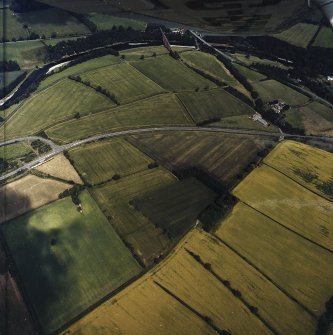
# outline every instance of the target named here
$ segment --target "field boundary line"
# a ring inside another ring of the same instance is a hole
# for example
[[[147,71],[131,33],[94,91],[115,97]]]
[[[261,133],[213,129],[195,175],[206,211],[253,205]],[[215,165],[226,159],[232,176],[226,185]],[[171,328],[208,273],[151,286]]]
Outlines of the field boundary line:
[[[263,164],[281,174],[286,177],[293,182],[294,182],[303,188],[307,190],[317,196],[322,198],[327,201],[332,202],[333,202],[332,199],[326,198],[324,195],[316,193],[316,192],[301,184],[301,183],[289,176],[285,173],[274,167],[264,161]]]
[[[274,329],[269,323],[269,322],[264,319],[258,312],[256,313],[251,312],[251,307],[256,307],[249,304],[246,300],[242,295],[242,294],[239,296],[235,296],[232,291],[232,290],[236,289],[235,288],[231,286],[231,281],[229,286],[224,283],[226,280],[216,273],[212,268],[209,270],[205,268],[205,262],[201,260],[201,256],[199,254],[199,259],[196,259],[196,255],[191,251],[185,247],[185,251],[195,260],[209,273],[216,279],[234,296],[235,300],[239,300],[251,313],[254,317],[258,319],[262,324],[274,334],[277,335],[281,334]],[[241,293],[243,292],[238,291]]]
[[[246,257],[244,256],[227,242],[225,241],[220,237],[215,234],[212,235],[218,239],[218,240],[232,251],[239,257],[252,267],[264,277],[293,302],[299,305],[305,311],[315,320],[317,321],[318,317],[309,309],[299,301],[291,295],[280,285],[263,272],[251,261]]]
[[[188,304],[176,295],[161,284],[155,280],[153,280],[153,283],[157,286],[163,291],[170,296],[184,307],[190,311],[198,317],[206,324],[219,334],[222,334],[222,330],[216,326],[213,322],[214,321],[208,321],[207,317],[204,316],[195,309]]]

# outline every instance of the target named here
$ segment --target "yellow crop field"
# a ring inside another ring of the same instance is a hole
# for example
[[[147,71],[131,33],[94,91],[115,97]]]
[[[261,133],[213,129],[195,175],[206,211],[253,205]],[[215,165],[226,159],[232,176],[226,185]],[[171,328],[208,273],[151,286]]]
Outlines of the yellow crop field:
[[[117,295],[100,306],[66,330],[63,335],[67,334],[78,335],[83,333],[88,334],[110,335],[117,334],[161,335],[174,334],[187,334],[190,328],[192,334],[210,334],[223,333],[236,335],[253,334],[267,335],[274,333],[236,297],[209,271],[189,254],[187,248],[196,248],[203,241],[208,241],[209,236],[194,228],[167,259],[140,279]],[[210,256],[212,257],[216,250],[211,250]]]
[[[0,205],[0,223],[14,218],[58,199],[58,195],[72,186],[69,184],[53,180],[40,178],[33,175],[29,175],[18,180],[8,184],[0,188],[0,204],[5,204],[5,206]]]
[[[83,183],[80,177],[74,168],[68,160],[63,154],[59,154],[49,161],[37,167],[36,170],[54,177],[68,181],[72,181],[76,183],[77,184],[83,184]]]
[[[333,203],[315,194],[274,169],[264,165],[254,171],[233,190],[234,195],[243,202],[282,225],[319,245],[333,251]]]
[[[320,316],[325,309],[325,303],[333,294],[333,267],[333,253],[318,246],[283,227],[266,216],[261,214],[243,203],[239,203],[234,208],[232,212],[216,232],[217,236],[253,264],[276,285],[308,309],[314,316]],[[283,322],[289,315],[281,315]],[[309,318],[305,317],[303,322],[309,322]],[[295,218],[294,221],[302,222],[300,218]],[[296,317],[295,310],[290,317]],[[289,209],[283,210],[288,215]],[[275,211],[280,212],[281,208]]]
[[[265,158],[264,163],[278,170],[310,190],[328,198],[333,200],[333,193],[331,194],[325,193],[320,186],[321,185],[330,181],[333,177],[333,155],[330,153],[298,142],[290,141],[286,141],[279,144],[274,151],[273,151]]]

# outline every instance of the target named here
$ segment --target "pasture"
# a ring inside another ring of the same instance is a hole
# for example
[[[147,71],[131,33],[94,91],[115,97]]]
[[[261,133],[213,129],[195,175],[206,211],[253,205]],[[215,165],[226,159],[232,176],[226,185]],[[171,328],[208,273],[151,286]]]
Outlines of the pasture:
[[[82,180],[74,168],[69,161],[63,154],[60,154],[43,164],[35,168],[38,171],[50,176],[61,179],[65,181],[73,182],[77,184],[83,184]]]
[[[86,145],[70,151],[70,157],[74,162],[75,167],[86,183],[93,185],[101,183],[110,180],[117,175],[122,177],[147,169],[149,164],[153,162],[149,157],[142,153],[127,141],[123,139],[113,139],[108,141],[98,142]]]
[[[26,141],[24,142],[18,142],[13,144],[2,146],[0,148],[0,158],[7,160],[18,159],[30,154],[33,154],[34,152],[30,144],[31,143]]]
[[[198,51],[190,51],[181,53],[181,58],[190,65],[198,69],[202,70],[208,74],[224,82],[229,83],[229,82],[234,83],[236,80],[228,71],[224,66],[222,62],[221,62],[214,56],[210,54]]]
[[[85,138],[93,135],[132,128],[159,127],[165,126],[192,125],[190,118],[175,95],[169,94],[162,94],[133,103],[89,116],[83,117],[78,120],[73,120],[61,123],[48,129],[46,132],[52,139],[62,142],[70,142],[76,139]]]
[[[40,178],[33,175],[29,175],[5,185],[0,188],[0,203],[3,204],[0,208],[0,224],[6,221],[17,217],[25,213],[33,210],[58,199],[58,195],[67,189],[71,187],[69,184],[53,180]]]
[[[333,48],[333,34],[331,29],[332,28],[323,26],[320,31],[313,45],[313,46],[325,48]]]
[[[233,190],[233,194],[242,201],[261,213],[268,216],[278,224],[325,248],[333,251],[333,238],[332,234],[333,230],[333,203],[313,193],[297,183],[269,166],[264,165],[254,171],[249,175]]]
[[[278,67],[282,69],[287,70],[290,68],[286,66],[279,62],[266,59],[263,59],[253,55],[248,55],[249,57],[246,55],[238,53],[237,52],[234,56],[235,58],[239,60],[246,65],[250,66],[256,63],[258,63],[266,65],[270,65],[276,67]]]
[[[4,38],[10,41],[14,38],[15,39],[21,38],[22,39],[26,39],[28,36],[28,31],[24,28],[22,23],[19,22],[18,14],[14,14],[9,8],[2,9],[1,7],[0,12],[0,16],[3,20],[4,18],[5,25],[3,24],[0,25],[0,34],[1,38]]]
[[[22,75],[23,75],[24,71],[13,71],[9,72],[4,72],[6,73],[0,72],[0,90],[5,89],[3,88],[7,87],[14,82]]]
[[[96,92],[92,89],[70,80],[66,79],[36,95],[34,95],[23,103],[23,104],[13,116],[6,124],[6,138],[11,138],[26,135],[31,135],[52,125],[64,120],[73,119],[75,114],[78,113],[82,116],[110,108],[115,105],[112,101],[103,95]],[[1,136],[3,133],[3,126],[0,131]]]
[[[96,24],[98,30],[108,30],[113,28],[114,26],[118,27],[122,26],[124,29],[131,28],[135,30],[141,30],[139,31],[145,30],[147,24],[142,21],[123,17],[119,17],[105,14],[98,13],[94,13],[89,15],[89,20],[94,23]]]
[[[257,153],[274,142],[267,138],[259,138],[255,136],[237,135],[218,133],[194,132],[189,133],[185,132],[171,132],[173,133],[145,134],[132,136],[133,141],[140,149],[156,159],[171,165],[171,168],[181,168],[191,166],[196,166],[207,171],[224,184],[232,184],[236,179],[238,174],[241,174],[250,162],[256,159]]]
[[[163,252],[170,242],[168,238],[163,234],[162,230],[158,229],[141,213],[134,208],[133,200],[155,190],[176,182],[176,178],[167,171],[161,168],[150,170],[146,170],[121,179],[117,181],[113,181],[93,189],[92,194],[100,207],[122,238],[131,248],[136,255],[141,258],[143,264],[151,264],[155,257],[157,257]]]
[[[54,331],[103,297],[111,292],[140,272],[140,268],[89,194],[86,190],[80,196],[82,207],[82,214],[78,210],[70,198],[65,198],[1,226],[2,231],[14,260],[28,298],[34,309],[44,332],[49,333]],[[20,243],[24,239],[24,244]]]
[[[309,102],[309,98],[306,96],[292,89],[285,85],[284,85],[277,81],[273,80],[266,80],[264,81],[252,82],[253,87],[258,93],[263,102],[270,102],[278,99],[286,103],[291,106],[297,106],[304,105]]]
[[[238,64],[234,64],[234,67],[250,82],[257,82],[263,80],[267,78],[266,76],[256,71],[250,69],[244,66]]]
[[[277,146],[264,160],[265,164],[274,168],[308,189],[333,201],[333,194],[327,194],[321,190],[320,186],[332,180],[333,176],[333,155],[329,152],[312,147],[298,142],[290,141],[284,141]]]
[[[164,91],[164,90],[148,78],[127,63],[123,63],[87,72],[81,75],[82,80],[90,83],[94,87],[100,86],[116,96],[115,97],[119,103],[124,104],[155,95]]]
[[[216,234],[242,256],[257,267],[261,273],[265,274],[275,286],[281,288],[318,318],[325,309],[325,303],[333,295],[333,283],[331,279],[333,275],[333,268],[327,265],[333,263],[333,253],[328,251],[296,234],[287,229],[243,203],[239,203],[234,208],[231,214],[221,225]],[[299,224],[307,225],[305,217],[301,218],[295,216],[295,209],[292,213],[287,205],[283,208],[275,208],[275,212],[291,217]],[[312,318],[311,330],[316,326],[316,319]],[[251,192],[257,196],[264,191],[256,192],[254,187]],[[317,218],[310,221],[313,225],[320,220],[317,214]],[[311,319],[304,314],[308,324]],[[251,195],[247,193],[246,203]],[[301,193],[297,198],[301,200]],[[281,314],[282,320],[286,318]],[[289,316],[294,318],[294,313]],[[235,194],[238,194],[237,188]]]
[[[214,90],[195,92],[184,92],[177,94],[196,123],[202,121],[212,118],[217,117],[223,118],[233,116],[246,115],[250,115],[255,112],[250,107],[227,92],[221,89],[212,89]]]
[[[298,23],[287,30],[272,36],[274,37],[281,40],[293,45],[304,48],[306,48],[318,29],[318,26],[312,24],[302,23]]]
[[[158,227],[174,238],[178,238],[184,235],[195,224],[200,213],[217,198],[217,194],[210,189],[195,178],[191,177],[163,187],[135,198],[134,203],[137,210],[138,210],[153,223]]]
[[[204,78],[190,69],[180,62],[175,60],[168,55],[164,55],[159,57],[136,61],[137,62],[131,62],[132,65],[146,76],[168,91],[193,90],[197,88],[213,87],[217,86],[214,83]]]

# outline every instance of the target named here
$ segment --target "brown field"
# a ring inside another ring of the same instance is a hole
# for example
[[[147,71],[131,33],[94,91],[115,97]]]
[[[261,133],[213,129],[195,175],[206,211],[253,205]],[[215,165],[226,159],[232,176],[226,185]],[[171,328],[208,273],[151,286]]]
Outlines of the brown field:
[[[59,154],[49,161],[37,167],[36,170],[54,177],[67,181],[72,181],[76,183],[77,184],[83,184],[83,183],[80,177],[74,168],[68,160],[63,154]]]
[[[140,212],[135,209],[133,205],[133,200],[148,193],[175,182],[176,178],[167,171],[161,168],[150,170],[146,170],[115,181],[104,184],[93,189],[92,194],[103,212],[109,219],[122,239],[129,245],[135,254],[139,256],[144,264],[149,264],[164,251],[170,242],[169,238]]]
[[[273,334],[258,317],[251,313],[239,298],[235,297],[225,285],[201,264],[190,255],[186,250],[202,248],[199,244],[204,243],[206,252],[213,258],[216,251],[214,244],[212,250],[207,243],[210,237],[195,228],[167,259],[140,279],[117,295],[103,304],[73,325],[63,333],[75,335],[88,334],[110,335],[117,334],[132,334],[147,335],[187,334],[190,328],[192,334],[216,334],[217,332],[228,331],[234,335],[264,335]],[[288,311],[292,310],[292,306],[287,302]],[[304,328],[310,324],[305,322]],[[221,262],[218,266],[223,266]]]
[[[58,199],[58,195],[72,186],[69,184],[53,180],[40,178],[33,175],[29,175],[27,176],[8,184],[0,188],[0,203],[5,205],[0,207],[0,223],[7,221]]]
[[[232,182],[239,173],[243,172],[244,168],[256,157],[258,151],[262,150],[267,144],[272,143],[270,139],[260,139],[254,136],[204,133],[185,133],[175,132],[175,133],[151,135],[137,135],[132,137],[132,142],[136,144],[140,149],[151,156],[169,164],[174,168],[178,168],[195,165],[208,171],[225,184]]]
[[[33,324],[24,301],[14,279],[8,270],[7,265],[7,258],[2,245],[0,244],[0,334],[9,335],[14,335],[18,334],[27,335],[32,335],[36,334]]]

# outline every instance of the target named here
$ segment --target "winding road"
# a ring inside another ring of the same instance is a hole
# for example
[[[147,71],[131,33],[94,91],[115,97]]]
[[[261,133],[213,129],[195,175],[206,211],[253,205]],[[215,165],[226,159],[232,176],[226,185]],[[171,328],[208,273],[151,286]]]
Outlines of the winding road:
[[[51,140],[36,136],[31,136],[21,137],[2,142],[0,142],[0,147],[19,142],[39,140],[47,144],[51,147],[51,151],[44,155],[30,162],[25,164],[19,168],[4,175],[0,176],[0,181],[2,181],[15,176],[20,173],[30,170],[47,161],[59,154],[79,146],[100,140],[110,138],[131,135],[146,133],[171,132],[176,132],[180,131],[187,132],[200,132],[223,133],[241,135],[250,135],[257,136],[281,138],[281,134],[286,139],[317,139],[332,143],[333,143],[333,138],[327,137],[318,137],[297,135],[276,133],[261,131],[256,131],[237,129],[214,128],[206,127],[185,127],[180,126],[176,127],[164,127],[150,128],[132,129],[114,132],[93,136],[85,139],[62,145],[58,145],[51,141]]]

